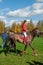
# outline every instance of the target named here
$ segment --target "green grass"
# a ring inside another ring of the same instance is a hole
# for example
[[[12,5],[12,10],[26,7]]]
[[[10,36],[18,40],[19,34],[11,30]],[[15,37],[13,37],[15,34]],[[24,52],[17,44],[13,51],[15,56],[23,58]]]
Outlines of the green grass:
[[[3,51],[2,51],[2,48],[0,48],[0,65],[43,65],[42,63],[43,63],[43,38],[40,37],[39,38],[36,37],[34,40],[32,44],[33,44],[34,48],[37,50],[38,56],[36,57],[34,55],[32,49],[29,47],[29,44],[27,48],[26,52],[24,56],[20,56],[20,51],[22,51],[24,49],[24,45],[19,43],[16,43],[17,44],[17,49],[19,53],[17,56],[16,53],[15,53],[13,51],[9,53],[6,57]],[[0,38],[0,47],[2,43],[2,39]],[[12,49],[11,49],[12,50]],[[1,52],[2,51],[2,52]]]

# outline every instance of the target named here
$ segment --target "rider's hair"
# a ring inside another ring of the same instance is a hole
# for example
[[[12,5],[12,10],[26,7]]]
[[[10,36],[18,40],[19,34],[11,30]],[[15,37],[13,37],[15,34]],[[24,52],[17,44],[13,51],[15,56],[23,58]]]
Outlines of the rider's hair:
[[[26,21],[27,20],[24,20],[24,24]]]
[[[23,23],[23,24],[28,21],[24,20]]]

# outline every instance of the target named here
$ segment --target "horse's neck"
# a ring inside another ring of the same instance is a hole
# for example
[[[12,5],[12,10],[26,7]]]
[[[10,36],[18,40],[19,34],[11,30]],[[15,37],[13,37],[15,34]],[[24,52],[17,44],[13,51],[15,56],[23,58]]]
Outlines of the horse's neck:
[[[32,33],[31,31],[31,36],[34,38],[36,35],[34,31]]]

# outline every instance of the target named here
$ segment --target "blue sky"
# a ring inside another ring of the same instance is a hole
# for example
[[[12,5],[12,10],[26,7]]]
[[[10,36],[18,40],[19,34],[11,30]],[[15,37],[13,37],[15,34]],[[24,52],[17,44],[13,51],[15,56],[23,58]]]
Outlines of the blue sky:
[[[19,22],[22,20],[26,19],[28,22],[31,18],[32,19],[34,24],[36,24],[38,20],[43,20],[43,0],[0,0],[0,20],[2,20],[6,23],[6,27],[7,26],[11,25],[15,20],[17,24]]]

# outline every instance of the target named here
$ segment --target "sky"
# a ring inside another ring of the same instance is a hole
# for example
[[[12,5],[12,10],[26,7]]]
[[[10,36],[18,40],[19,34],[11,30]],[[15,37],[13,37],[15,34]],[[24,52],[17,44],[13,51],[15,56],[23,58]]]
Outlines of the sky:
[[[14,21],[17,23],[23,20],[25,20],[29,21],[31,18],[34,24],[36,24],[39,20],[43,20],[43,0],[0,0],[0,20],[3,20],[5,22],[6,26],[10,26]]]

